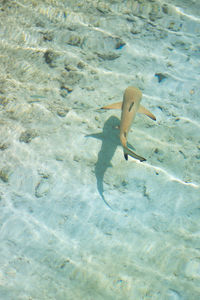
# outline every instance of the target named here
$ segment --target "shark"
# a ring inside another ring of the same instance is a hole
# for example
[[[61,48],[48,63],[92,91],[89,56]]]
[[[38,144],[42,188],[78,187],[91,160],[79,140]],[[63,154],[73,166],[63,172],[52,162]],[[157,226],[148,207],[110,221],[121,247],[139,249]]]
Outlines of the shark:
[[[120,132],[120,141],[123,148],[124,154],[125,159],[128,160],[128,156],[130,156],[142,162],[147,160],[141,156],[138,155],[130,149],[127,145],[127,140],[129,131],[133,121],[134,121],[137,112],[140,113],[144,114],[151,118],[151,119],[155,121],[156,117],[148,110],[140,104],[142,97],[142,93],[139,88],[131,86],[130,86],[125,89],[123,97],[123,101],[104,106],[100,109],[121,109],[121,115],[120,128],[119,126]]]

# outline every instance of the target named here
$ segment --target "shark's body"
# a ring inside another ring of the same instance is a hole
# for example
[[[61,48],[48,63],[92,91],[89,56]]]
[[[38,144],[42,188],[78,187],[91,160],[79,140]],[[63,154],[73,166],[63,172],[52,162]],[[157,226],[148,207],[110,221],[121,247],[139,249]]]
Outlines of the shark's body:
[[[127,161],[128,159],[128,155],[129,155],[141,161],[145,161],[146,159],[140,156],[139,156],[130,149],[128,148],[127,143],[127,138],[129,130],[137,112],[143,113],[147,115],[154,120],[156,120],[156,117],[150,112],[147,109],[140,105],[140,102],[142,97],[142,93],[138,88],[134,87],[127,87],[124,93],[123,100],[124,101],[105,106],[101,108],[104,109],[120,109],[122,110],[121,114],[120,131],[120,140],[124,150],[124,156]]]

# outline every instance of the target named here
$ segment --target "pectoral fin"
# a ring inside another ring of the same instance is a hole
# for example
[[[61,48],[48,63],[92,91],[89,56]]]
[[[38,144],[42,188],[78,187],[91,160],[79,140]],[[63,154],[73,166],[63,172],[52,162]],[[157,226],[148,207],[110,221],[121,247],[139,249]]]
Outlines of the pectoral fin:
[[[128,155],[129,155],[136,159],[142,161],[140,162],[145,161],[146,161],[146,159],[138,155],[131,150],[127,147],[124,147],[124,156],[127,161],[128,159]]]
[[[144,107],[141,105],[140,104],[138,111],[140,113],[146,114],[147,116],[154,120],[156,120],[156,117],[149,111]]]
[[[121,109],[122,107],[122,102],[116,102],[118,103],[114,103],[103,107],[100,109]]]

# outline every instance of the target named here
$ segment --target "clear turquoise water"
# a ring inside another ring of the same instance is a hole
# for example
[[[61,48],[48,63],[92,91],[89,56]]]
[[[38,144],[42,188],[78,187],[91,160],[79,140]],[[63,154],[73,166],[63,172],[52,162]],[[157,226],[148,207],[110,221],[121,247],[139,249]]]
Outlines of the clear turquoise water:
[[[199,98],[200,29],[199,2],[173,1],[162,3],[158,1],[20,1],[1,1],[0,8],[0,207],[0,300],[29,299],[88,300],[113,299],[196,300],[200,298],[200,216],[199,203],[200,145]],[[141,163],[131,159],[125,162],[119,139],[120,112],[98,110],[104,105],[122,100],[124,89],[130,85],[136,86],[143,91],[142,104],[156,115],[157,121],[153,121],[142,115],[137,116],[128,137],[129,142],[137,153],[145,157],[148,162]]]

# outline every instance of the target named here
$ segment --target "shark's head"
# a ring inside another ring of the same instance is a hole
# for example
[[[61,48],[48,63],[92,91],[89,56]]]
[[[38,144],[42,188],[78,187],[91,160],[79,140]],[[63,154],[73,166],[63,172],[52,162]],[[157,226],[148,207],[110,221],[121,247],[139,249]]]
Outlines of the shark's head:
[[[129,102],[134,102],[134,106],[135,105],[139,104],[142,97],[142,93],[138,88],[130,86],[131,87],[126,88],[125,92],[124,93],[124,101]]]

